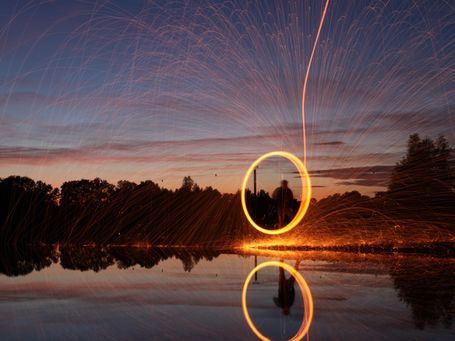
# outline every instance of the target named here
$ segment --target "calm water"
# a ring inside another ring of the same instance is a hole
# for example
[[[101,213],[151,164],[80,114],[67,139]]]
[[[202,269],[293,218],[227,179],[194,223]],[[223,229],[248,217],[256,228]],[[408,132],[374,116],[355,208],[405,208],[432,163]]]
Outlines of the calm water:
[[[309,333],[310,340],[454,340],[455,260],[419,256],[377,255],[363,255],[327,252],[268,252],[259,254],[210,251],[192,251],[165,249],[83,249],[26,251],[2,255],[0,282],[0,339],[5,340],[30,339],[54,339],[77,340],[91,339],[146,340],[178,339],[195,340],[256,340],[255,336],[246,321],[242,309],[241,294],[245,279],[257,263],[282,259],[298,271],[308,284],[314,303],[314,314]],[[247,305],[252,321],[261,333],[272,339],[287,339],[296,333],[304,319],[308,302],[304,301],[298,283],[294,283],[295,299],[287,315],[279,308],[279,267],[268,267],[259,271],[247,288]],[[285,278],[293,278],[285,271]],[[284,291],[289,299],[289,290]]]

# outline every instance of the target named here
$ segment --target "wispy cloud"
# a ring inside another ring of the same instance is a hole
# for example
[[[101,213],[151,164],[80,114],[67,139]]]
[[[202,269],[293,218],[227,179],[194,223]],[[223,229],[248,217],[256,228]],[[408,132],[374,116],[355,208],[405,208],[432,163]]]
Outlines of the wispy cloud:
[[[340,141],[330,141],[326,142],[317,142],[313,145],[320,146],[339,146],[344,145],[347,143]]]
[[[345,180],[337,182],[338,185],[374,186],[386,186],[390,179],[394,166],[390,165],[374,165],[376,166],[340,168],[321,170],[316,170],[311,172],[311,177],[319,177],[332,178],[338,180]]]

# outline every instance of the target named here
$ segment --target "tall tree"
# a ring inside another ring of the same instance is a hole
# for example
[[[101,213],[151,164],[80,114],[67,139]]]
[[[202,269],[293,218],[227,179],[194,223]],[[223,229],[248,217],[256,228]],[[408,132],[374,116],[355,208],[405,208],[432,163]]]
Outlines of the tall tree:
[[[455,208],[454,180],[455,172],[452,157],[453,151],[445,137],[441,136],[434,141],[428,137],[421,139],[417,133],[409,136],[407,154],[396,166],[392,175],[387,194],[393,203],[393,210],[399,213],[402,217],[421,219],[427,218],[439,222],[447,221],[451,219],[453,224]]]

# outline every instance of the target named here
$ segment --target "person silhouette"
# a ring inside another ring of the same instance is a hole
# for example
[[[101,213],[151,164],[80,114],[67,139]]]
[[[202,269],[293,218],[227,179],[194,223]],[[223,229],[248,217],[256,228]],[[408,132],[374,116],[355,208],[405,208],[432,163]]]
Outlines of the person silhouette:
[[[282,227],[285,226],[285,221],[286,217],[291,218],[293,213],[292,203],[294,198],[292,190],[288,186],[288,180],[281,180],[281,186],[276,188],[273,193],[272,197],[275,202],[277,208],[278,222],[278,227]]]
[[[294,289],[295,280],[294,276],[290,275],[290,277],[286,279],[285,274],[283,267],[279,267],[279,276],[278,283],[279,281],[278,292],[278,296],[273,298],[273,300],[276,306],[282,309],[282,313],[286,316],[290,314],[290,307],[294,304],[295,296],[295,287]],[[300,261],[296,261],[295,269],[298,271],[298,266],[299,268]],[[280,261],[283,262],[283,260]]]

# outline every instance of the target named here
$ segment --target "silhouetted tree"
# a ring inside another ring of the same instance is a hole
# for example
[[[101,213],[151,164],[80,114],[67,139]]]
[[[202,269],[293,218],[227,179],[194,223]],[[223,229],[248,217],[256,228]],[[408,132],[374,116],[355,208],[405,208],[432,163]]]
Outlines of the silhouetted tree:
[[[174,191],[163,188],[149,179],[138,184],[125,180],[119,181],[116,186],[102,179],[67,181],[61,187],[61,192],[47,184],[24,177],[13,176],[0,180],[0,235],[2,243],[11,244],[36,242],[70,244],[126,244],[145,243],[155,245],[234,245],[247,236],[255,238],[255,230],[246,224],[240,202],[240,194],[222,194],[211,187],[201,189],[190,176],[184,177],[180,188]],[[379,193],[372,199],[355,191],[331,195],[318,201],[313,199],[303,224],[317,227],[332,237],[357,234],[363,240],[370,240],[363,232],[374,228],[372,240],[386,230],[381,224],[387,224],[395,228],[395,220],[449,227],[453,232],[455,207],[454,186],[454,161],[452,149],[444,137],[439,137],[435,142],[427,138],[422,140],[416,133],[409,138],[407,155],[397,164],[387,192]],[[277,221],[276,206],[269,194],[261,189],[255,197],[248,189],[246,195],[248,209],[256,222],[262,226],[273,228]],[[293,200],[294,212],[298,210],[300,202]]]
[[[46,233],[48,225],[53,223],[53,217],[55,216],[56,204],[58,197],[58,189],[53,189],[52,186],[40,181],[35,182],[31,178],[16,176],[11,176],[4,179],[0,179],[0,234],[2,242],[15,244],[19,242],[36,241],[41,241]]]
[[[186,176],[183,178],[182,185],[180,188],[181,191],[191,191],[196,192],[201,190],[200,188],[194,181],[191,177],[192,176]]]
[[[116,192],[122,191],[131,192],[137,187],[137,185],[136,183],[125,180],[121,180],[119,181],[118,182],[116,188],[115,187]]]
[[[407,154],[396,166],[392,175],[387,194],[387,198],[393,203],[390,209],[401,217],[419,220],[430,220],[443,225],[453,225],[455,208],[455,194],[454,190],[455,170],[453,163],[451,162],[453,150],[442,135],[434,141],[429,138],[421,139],[418,134],[414,134],[409,137]]]
[[[64,182],[61,187],[61,198],[60,203],[62,207],[74,205],[79,206],[83,206],[87,204],[98,203],[102,203],[107,201],[114,191],[114,186],[106,181],[96,177],[94,180],[89,180],[85,179],[73,181]]]

